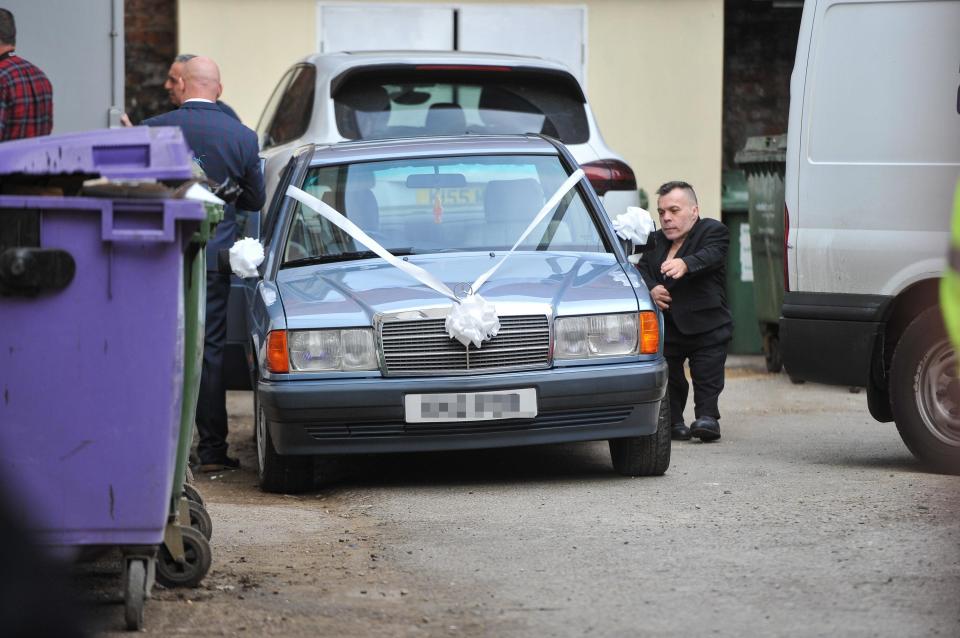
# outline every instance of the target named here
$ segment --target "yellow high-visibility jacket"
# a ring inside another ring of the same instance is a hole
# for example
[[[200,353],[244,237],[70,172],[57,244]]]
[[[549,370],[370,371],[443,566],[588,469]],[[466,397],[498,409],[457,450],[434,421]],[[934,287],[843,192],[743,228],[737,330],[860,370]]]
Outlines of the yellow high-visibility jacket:
[[[951,241],[948,256],[948,263],[940,283],[940,303],[946,329],[955,350],[960,353],[960,182],[955,193],[951,230]]]

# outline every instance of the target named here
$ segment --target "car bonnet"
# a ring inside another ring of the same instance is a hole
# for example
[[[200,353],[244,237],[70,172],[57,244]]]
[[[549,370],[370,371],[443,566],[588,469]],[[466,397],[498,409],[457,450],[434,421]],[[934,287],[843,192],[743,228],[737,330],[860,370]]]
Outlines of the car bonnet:
[[[635,272],[626,273],[613,255],[599,253],[530,252],[514,254],[477,293],[496,305],[499,314],[529,314],[532,307],[538,313],[558,315],[594,314],[608,312],[634,312],[638,310],[638,293],[644,301],[643,310],[650,307],[643,285]],[[276,280],[289,329],[371,326],[377,314],[450,306],[452,302],[377,257],[343,263],[308,266],[281,270]],[[495,259],[486,253],[443,254],[412,256],[409,260],[432,273],[454,290],[462,290],[493,264]]]

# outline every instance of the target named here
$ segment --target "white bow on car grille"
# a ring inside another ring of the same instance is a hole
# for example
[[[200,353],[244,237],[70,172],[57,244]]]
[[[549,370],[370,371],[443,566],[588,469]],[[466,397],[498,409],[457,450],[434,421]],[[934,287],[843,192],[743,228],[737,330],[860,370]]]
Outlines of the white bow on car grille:
[[[314,211],[392,265],[452,301],[453,305],[446,319],[445,327],[449,336],[466,346],[472,342],[479,349],[483,341],[493,338],[499,331],[500,326],[495,306],[477,294],[481,286],[488,281],[532,231],[537,226],[585,174],[581,169],[576,169],[547,201],[510,249],[495,265],[478,277],[470,288],[470,294],[460,300],[449,287],[425,269],[398,258],[373,239],[346,217],[317,198],[294,186],[288,186],[286,194]]]

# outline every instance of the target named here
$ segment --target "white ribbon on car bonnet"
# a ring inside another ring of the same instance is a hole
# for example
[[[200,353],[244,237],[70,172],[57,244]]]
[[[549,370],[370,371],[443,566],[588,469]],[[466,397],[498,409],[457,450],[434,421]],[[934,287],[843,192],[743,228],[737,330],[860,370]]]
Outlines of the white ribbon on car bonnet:
[[[455,339],[465,346],[471,344],[480,349],[482,342],[498,335],[500,325],[495,306],[481,297],[477,291],[502,265],[532,231],[585,174],[580,168],[566,179],[544,205],[511,248],[495,265],[478,277],[465,298],[459,299],[451,289],[425,269],[398,258],[392,254],[342,214],[319,199],[292,185],[288,186],[286,194],[314,211],[392,265],[452,301],[453,305],[445,321],[445,328],[450,338]]]

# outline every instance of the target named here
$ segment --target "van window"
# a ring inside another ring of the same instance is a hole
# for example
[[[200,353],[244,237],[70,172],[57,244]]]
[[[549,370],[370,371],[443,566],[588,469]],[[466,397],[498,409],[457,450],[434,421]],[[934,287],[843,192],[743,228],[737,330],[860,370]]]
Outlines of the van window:
[[[547,73],[536,77],[529,71],[460,72],[457,76],[437,72],[401,70],[393,73],[381,71],[352,75],[335,91],[334,102],[337,125],[341,134],[348,139],[379,139],[436,135],[540,133],[555,137],[568,144],[585,143],[589,133],[582,93],[574,78]]]
[[[960,23],[960,2],[930,2],[838,3],[825,12],[819,41],[814,43],[816,57],[829,63],[810,65],[817,73],[812,79],[809,157],[812,161],[834,163],[921,163],[928,164],[960,162],[960,116],[957,112],[957,27]]]
[[[301,64],[292,68],[281,81],[270,100],[258,128],[269,118],[269,124],[259,131],[261,148],[268,148],[294,140],[303,135],[309,125],[313,109],[316,81],[316,68],[309,64]]]

